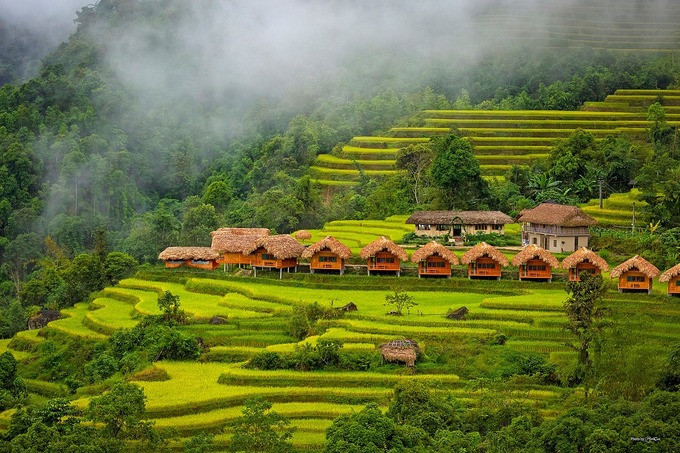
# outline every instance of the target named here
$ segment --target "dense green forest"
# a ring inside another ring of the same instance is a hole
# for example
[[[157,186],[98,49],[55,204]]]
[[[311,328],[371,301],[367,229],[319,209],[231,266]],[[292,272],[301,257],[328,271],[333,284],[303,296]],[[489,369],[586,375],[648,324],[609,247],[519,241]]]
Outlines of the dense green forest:
[[[75,33],[36,64],[37,37],[8,41],[19,32],[0,20],[0,339],[26,329],[27,320],[42,310],[62,310],[92,299],[91,295],[132,275],[139,265],[156,262],[159,252],[170,245],[210,245],[210,231],[222,226],[265,227],[279,234],[320,227],[337,219],[379,219],[423,209],[495,209],[514,215],[547,199],[574,205],[598,197],[598,181],[605,180],[604,195],[640,189],[650,224],[635,232],[602,229],[592,246],[619,255],[642,254],[664,270],[680,260],[680,159],[676,127],[670,126],[660,102],[647,108],[648,134],[642,141],[624,135],[600,139],[583,129],[552,147],[548,158],[511,168],[502,178],[484,179],[470,141],[455,133],[400,150],[396,163],[398,174],[378,177],[361,174],[359,184],[328,189],[314,183],[309,171],[319,153],[329,153],[355,136],[366,136],[408,123],[423,109],[518,110],[576,110],[587,101],[601,101],[618,89],[680,89],[680,62],[672,52],[624,52],[597,48],[544,48],[526,44],[482,53],[469,64],[426,62],[408,77],[383,77],[388,62],[371,62],[362,53],[344,63],[354,70],[340,71],[334,79],[303,82],[288,91],[252,93],[236,88],[219,90],[193,72],[194,55],[172,53],[185,36],[176,32],[187,14],[211,15],[211,2],[104,0],[78,10]],[[328,431],[327,451],[479,451],[572,451],[628,451],[617,434],[643,424],[667,440],[654,452],[679,448],[678,353],[677,347],[668,358],[661,379],[627,401],[616,401],[615,390],[592,406],[572,409],[548,421],[526,406],[464,411],[457,402],[417,384],[397,387],[386,412],[371,406],[336,420]],[[119,451],[131,440],[152,449],[164,446],[178,433],[157,433],[145,422],[144,395],[134,385],[118,384],[112,391],[77,409],[61,399],[19,409],[0,445],[0,451],[62,451],[94,445],[90,451]],[[168,292],[163,315],[149,317],[132,330],[117,333],[95,346],[72,340],[52,343],[27,370],[32,378],[58,381],[72,389],[100,385],[115,374],[135,371],[161,358],[193,361],[202,348],[195,336],[177,327],[187,322]],[[134,49],[148,49],[177,65],[175,79],[162,81],[157,73],[143,74],[157,90],[141,90],[122,75],[115,55]],[[240,422],[249,428],[260,423],[266,448],[282,451],[290,446],[281,430],[287,423],[253,400]],[[0,410],[21,406],[29,400],[13,357],[8,353],[0,355]],[[527,368],[515,373],[558,382],[553,365],[529,353],[513,360]],[[211,437],[195,436],[186,451],[210,451]],[[133,30],[143,30],[141,42],[113,44],[114,37],[125,37]],[[242,450],[259,448],[240,438]],[[116,413],[116,405],[128,407],[129,413]]]

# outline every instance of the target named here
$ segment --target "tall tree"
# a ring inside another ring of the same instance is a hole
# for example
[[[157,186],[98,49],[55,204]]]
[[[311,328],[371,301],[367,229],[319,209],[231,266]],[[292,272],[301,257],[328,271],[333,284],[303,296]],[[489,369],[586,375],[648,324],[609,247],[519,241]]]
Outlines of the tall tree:
[[[570,297],[563,303],[568,320],[566,328],[576,339],[572,342],[568,342],[566,345],[578,352],[578,364],[575,377],[584,384],[586,401],[589,395],[592,386],[592,361],[590,355],[590,350],[593,343],[599,336],[606,325],[602,318],[606,311],[600,305],[607,288],[606,284],[603,280],[601,275],[594,275],[584,271],[579,275],[580,281],[567,283],[566,291]]]
[[[434,182],[442,191],[446,209],[467,209],[483,205],[490,196],[488,184],[482,177],[479,162],[474,155],[472,146],[469,140],[453,135],[448,135],[434,140],[433,146],[435,157],[432,165],[431,174]]]

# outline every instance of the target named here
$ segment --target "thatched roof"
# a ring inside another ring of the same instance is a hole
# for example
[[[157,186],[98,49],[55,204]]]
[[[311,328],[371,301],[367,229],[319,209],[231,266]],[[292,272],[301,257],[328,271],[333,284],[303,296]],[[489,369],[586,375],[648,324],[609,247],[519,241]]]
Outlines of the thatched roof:
[[[670,281],[670,280],[679,275],[680,275],[680,264],[678,264],[667,270],[660,276],[659,281],[663,283]]]
[[[404,249],[399,246],[392,241],[384,237],[382,237],[377,239],[366,246],[361,251],[359,256],[363,259],[367,259],[379,252],[384,250],[390,252],[401,260],[404,261],[408,260],[408,256]]]
[[[579,208],[575,206],[562,205],[556,203],[546,202],[532,209],[526,209],[521,211],[518,220],[521,223],[527,223],[551,225],[566,227],[579,227],[596,225],[598,222],[592,217],[585,213]]]
[[[257,239],[250,243],[250,245],[244,249],[244,254],[251,254],[259,248],[262,247],[266,249],[268,253],[272,254],[278,259],[287,259],[300,257],[305,247],[298,242],[289,234],[283,234],[281,235],[266,236]]]
[[[438,242],[432,241],[414,252],[411,257],[411,261],[415,263],[422,261],[433,255],[438,255],[448,261],[453,265],[459,265],[459,258],[450,250]]]
[[[606,261],[594,252],[585,247],[584,246],[567,257],[562,261],[561,266],[564,269],[569,269],[574,267],[583,262],[587,261],[593,264],[605,272],[609,270],[609,267]]]
[[[559,267],[559,262],[549,251],[535,244],[532,244],[527,246],[512,259],[513,266],[518,267],[524,264],[531,259],[541,259],[553,268]]]
[[[414,366],[419,350],[417,343],[411,340],[393,340],[379,346],[381,354],[385,360],[393,362],[403,362],[409,367]]]
[[[326,236],[325,238],[306,248],[302,253],[302,257],[308,259],[313,257],[317,253],[325,249],[335,254],[339,257],[345,259],[349,258],[352,253],[350,249],[332,236]]]
[[[211,248],[220,253],[243,253],[244,249],[249,246],[252,242],[261,237],[268,236],[271,230],[264,228],[221,228],[211,233],[212,241]]]
[[[409,224],[453,225],[462,223],[466,225],[479,224],[505,224],[514,223],[514,220],[509,216],[499,211],[419,211],[412,214],[405,223]]]
[[[643,258],[638,255],[636,255],[613,269],[610,274],[611,278],[616,278],[628,271],[635,269],[647,276],[649,278],[655,278],[660,272],[658,268]]]
[[[466,265],[482,257],[486,256],[498,262],[502,266],[508,266],[509,262],[506,256],[492,246],[485,242],[481,242],[470,249],[462,255],[461,262]]]
[[[159,254],[159,260],[214,260],[219,258],[219,254],[210,247],[169,247]]]
[[[307,240],[312,238],[312,234],[305,230],[301,230],[297,232],[294,235],[297,240]]]

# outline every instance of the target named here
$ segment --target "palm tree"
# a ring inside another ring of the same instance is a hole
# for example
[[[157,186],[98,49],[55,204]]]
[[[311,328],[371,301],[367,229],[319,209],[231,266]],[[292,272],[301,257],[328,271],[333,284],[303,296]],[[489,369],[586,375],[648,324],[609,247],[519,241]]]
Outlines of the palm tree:
[[[561,194],[559,187],[562,182],[554,179],[554,178],[546,173],[539,173],[532,175],[529,181],[529,192],[536,201],[542,201],[553,198],[559,197]]]

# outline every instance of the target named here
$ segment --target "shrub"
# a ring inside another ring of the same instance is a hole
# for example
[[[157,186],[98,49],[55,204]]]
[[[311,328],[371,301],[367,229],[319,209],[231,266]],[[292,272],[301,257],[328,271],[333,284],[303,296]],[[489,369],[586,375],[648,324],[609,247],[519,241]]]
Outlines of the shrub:
[[[291,358],[291,362],[295,369],[302,371],[308,371],[321,368],[323,363],[320,355],[317,349],[308,343],[303,346],[297,346]]]
[[[293,337],[299,340],[306,338],[311,332],[312,328],[307,313],[307,309],[304,307],[294,307],[293,312],[289,317],[288,328],[288,333]]]
[[[107,353],[101,353],[94,358],[94,359],[85,365],[85,372],[92,382],[98,382],[108,378],[117,372],[118,366],[116,359]]]
[[[335,366],[339,363],[340,357],[340,350],[342,347],[342,342],[330,340],[322,339],[317,342],[317,344],[315,348],[318,353],[322,366]]]
[[[377,355],[375,353],[369,354],[353,352],[351,353],[344,353],[340,355],[339,364],[339,368],[349,371],[368,371],[379,363],[376,359]]]
[[[264,351],[254,356],[248,363],[249,368],[255,368],[261,370],[273,370],[285,368],[287,367],[287,361],[279,354],[275,352],[268,351]]]

